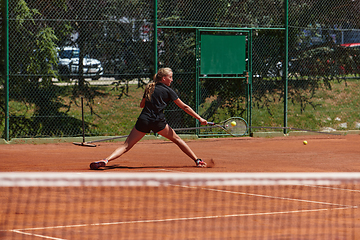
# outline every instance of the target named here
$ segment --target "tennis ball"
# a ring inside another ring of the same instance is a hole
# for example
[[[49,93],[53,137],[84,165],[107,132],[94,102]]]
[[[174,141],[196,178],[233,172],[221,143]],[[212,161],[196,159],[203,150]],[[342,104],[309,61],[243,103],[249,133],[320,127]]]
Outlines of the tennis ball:
[[[232,127],[236,126],[236,122],[234,121],[232,121],[231,124],[231,126],[234,126]]]
[[[304,143],[302,144],[307,145],[307,141],[306,140],[302,142]]]

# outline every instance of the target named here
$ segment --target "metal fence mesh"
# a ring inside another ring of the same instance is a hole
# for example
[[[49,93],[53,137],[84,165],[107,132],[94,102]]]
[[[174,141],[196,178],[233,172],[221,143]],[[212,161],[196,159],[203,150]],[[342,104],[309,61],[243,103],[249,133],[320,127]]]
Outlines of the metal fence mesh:
[[[360,62],[359,55],[360,47],[343,44],[360,42],[360,18],[357,13],[360,9],[360,1],[289,0],[288,100],[284,108],[286,63],[285,46],[285,26],[286,14],[283,0],[238,0],[216,1],[208,0],[190,1],[160,0],[156,2],[139,0],[129,1],[108,0],[98,1],[90,0],[48,1],[9,0],[9,93],[9,123],[10,137],[80,136],[82,132],[80,97],[85,99],[85,126],[87,135],[121,135],[128,134],[141,110],[138,106],[142,96],[144,85],[152,78],[155,68],[166,66],[174,70],[173,86],[182,100],[210,120],[215,121],[226,116],[240,116],[249,121],[247,113],[251,112],[251,124],[255,126],[283,126],[286,115],[289,126],[322,130],[339,130],[360,129],[360,120],[358,99]],[[250,72],[251,83],[251,111],[247,104],[246,81],[226,79],[221,81],[208,79],[199,81],[199,93],[196,92],[196,30],[201,28],[228,30],[249,30],[248,41],[252,48]],[[173,104],[166,109],[167,120],[172,127],[195,126],[195,120],[185,114]],[[5,106],[5,76],[1,75],[1,105]],[[1,137],[5,138],[5,108],[1,108]],[[4,37],[5,9],[2,1],[1,10],[1,33]],[[157,26],[157,58],[154,57],[154,30]],[[157,7],[157,22],[154,21],[154,6]],[[196,102],[197,93],[199,97],[199,107]],[[2,57],[2,74],[5,68]],[[4,51],[4,41],[1,46]]]
[[[284,8],[282,0],[270,0],[254,1],[244,0],[216,1],[203,0],[195,1],[173,1],[159,0],[159,11],[158,15],[159,21],[159,25],[163,26],[186,27],[270,27],[283,26],[284,22]]]
[[[358,99],[355,94],[359,89],[359,48],[347,47],[346,43],[356,43],[360,42],[358,13],[360,5],[360,1],[306,1],[302,4],[298,1],[290,1],[289,16],[289,94],[288,117],[289,125],[307,128],[311,127],[326,131],[340,130],[359,129],[360,115],[354,113],[354,109],[358,108]]]
[[[2,136],[5,128],[5,123],[4,118],[5,120],[6,104],[6,96],[4,89],[6,76],[5,75],[6,70],[5,67],[5,60],[4,58],[0,58],[0,87],[1,85],[0,92],[0,136]],[[5,26],[5,7],[3,3],[1,3],[0,6],[0,19],[1,23],[0,34],[1,38],[0,50],[1,56],[5,56],[5,46],[6,48],[5,37],[6,33],[5,32],[6,27]]]

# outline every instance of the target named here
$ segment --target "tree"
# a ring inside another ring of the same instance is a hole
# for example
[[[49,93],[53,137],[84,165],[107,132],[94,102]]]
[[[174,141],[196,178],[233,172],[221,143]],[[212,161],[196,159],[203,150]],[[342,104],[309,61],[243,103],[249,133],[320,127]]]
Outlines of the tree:
[[[66,134],[67,130],[73,128],[82,130],[75,125],[82,126],[71,118],[61,120],[60,116],[66,116],[60,110],[63,106],[58,98],[59,89],[52,84],[52,78],[57,77],[56,64],[57,66],[57,43],[59,39],[54,32],[56,31],[60,32],[67,28],[65,25],[57,24],[45,20],[46,13],[50,14],[50,9],[65,10],[65,0],[41,1],[30,1],[19,0],[13,1],[9,7],[10,22],[9,31],[9,49],[10,81],[9,83],[11,91],[9,99],[22,103],[24,110],[19,112],[11,112],[10,123],[10,133],[11,137],[26,135],[34,136],[45,135],[59,135]],[[43,117],[54,117],[52,123]],[[42,14],[39,10],[45,10]]]

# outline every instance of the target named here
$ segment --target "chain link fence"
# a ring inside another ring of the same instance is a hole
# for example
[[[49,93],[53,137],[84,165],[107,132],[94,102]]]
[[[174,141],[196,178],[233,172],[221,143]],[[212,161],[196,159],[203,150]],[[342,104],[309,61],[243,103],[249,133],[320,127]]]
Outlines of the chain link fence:
[[[318,130],[347,130],[360,128],[360,116],[358,111],[360,99],[357,95],[360,86],[359,79],[360,64],[359,59],[360,47],[353,43],[360,43],[359,1],[289,0],[289,16],[285,10],[285,0],[232,0],[220,1],[207,0],[191,1],[159,0],[155,1],[81,0],[39,1],[9,0],[9,103],[5,99],[5,87],[6,78],[3,57],[1,63],[2,71],[0,93],[2,106],[9,105],[9,138],[30,137],[53,137],[82,136],[82,130],[80,98],[84,97],[85,132],[88,136],[107,135],[127,135],[132,128],[140,111],[139,105],[145,84],[151,80],[155,70],[161,67],[171,67],[175,73],[172,87],[179,95],[181,99],[210,121],[224,120],[228,117],[237,116],[243,117],[253,126],[281,127],[286,120],[288,126]],[[197,79],[196,29],[240,31],[248,30],[247,43],[251,48],[247,59],[250,82],[240,79]],[[171,103],[166,110],[167,120],[172,127],[192,127],[196,124],[195,120]],[[5,106],[0,109],[1,125],[1,137],[5,139]],[[4,37],[4,24],[6,13],[2,2],[1,33]],[[289,23],[287,40],[285,33],[287,16]],[[252,131],[267,131],[267,129],[256,129]],[[287,41],[289,51],[286,55]],[[156,36],[156,49],[154,42]]]
[[[5,124],[5,113],[7,110],[5,106],[6,106],[6,96],[4,89],[5,85],[6,77],[4,74],[6,73],[5,65],[6,65],[4,57],[3,57],[0,60],[0,90],[0,132],[1,130],[0,136],[4,136]],[[1,24],[0,34],[1,38],[0,51],[1,56],[7,56],[6,55],[5,50],[6,44],[5,40],[6,32],[5,34],[6,25],[6,21],[3,21],[7,18],[5,16],[6,11],[5,8],[6,8],[5,4],[1,4],[0,6],[0,10],[1,16],[0,14]]]
[[[300,4],[296,1],[291,1],[289,11],[289,83],[288,119],[289,125],[326,131],[360,129],[360,115],[356,109],[359,109],[359,99],[357,95],[360,86],[359,77],[360,63],[359,59],[360,47],[355,45],[360,42],[359,19],[360,1],[308,1],[304,4]]]

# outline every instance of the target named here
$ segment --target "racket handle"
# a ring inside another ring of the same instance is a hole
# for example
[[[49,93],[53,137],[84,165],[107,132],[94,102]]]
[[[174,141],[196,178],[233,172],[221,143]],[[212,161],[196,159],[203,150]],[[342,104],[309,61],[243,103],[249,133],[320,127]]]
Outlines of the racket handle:
[[[213,122],[207,122],[208,125],[215,125],[215,123]]]

